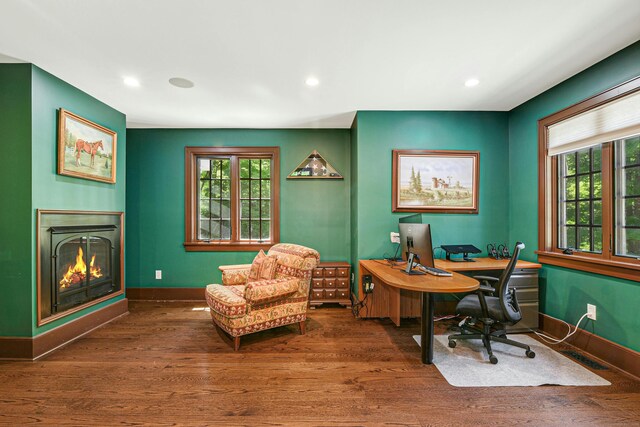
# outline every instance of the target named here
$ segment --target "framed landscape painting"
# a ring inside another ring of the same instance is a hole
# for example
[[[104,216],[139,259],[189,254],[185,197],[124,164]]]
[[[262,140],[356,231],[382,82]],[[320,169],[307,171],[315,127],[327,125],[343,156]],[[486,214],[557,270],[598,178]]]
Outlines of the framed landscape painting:
[[[392,202],[393,212],[467,213],[472,214],[478,213],[479,185],[479,152],[475,151],[415,150],[393,150],[392,179]]]
[[[116,171],[116,156],[117,134],[113,131],[90,121],[61,108],[59,112],[58,157],[58,174],[111,183],[115,183]]]

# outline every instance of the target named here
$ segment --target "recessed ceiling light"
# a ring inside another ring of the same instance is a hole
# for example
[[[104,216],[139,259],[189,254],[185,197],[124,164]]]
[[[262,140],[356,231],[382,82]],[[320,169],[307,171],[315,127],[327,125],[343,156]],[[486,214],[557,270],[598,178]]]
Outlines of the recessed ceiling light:
[[[478,85],[479,84],[479,80],[475,78],[473,78],[466,80],[465,83],[464,83],[466,87],[474,87]]]
[[[174,86],[181,88],[190,88],[194,87],[194,83],[191,81],[187,79],[178,77],[174,77],[169,79],[169,83]]]
[[[311,76],[306,79],[305,83],[309,86],[313,87],[318,85],[319,84],[319,80],[315,77]]]
[[[124,77],[123,80],[124,84],[131,87],[138,87],[141,85],[140,84],[139,80],[134,77],[128,76],[129,77]]]

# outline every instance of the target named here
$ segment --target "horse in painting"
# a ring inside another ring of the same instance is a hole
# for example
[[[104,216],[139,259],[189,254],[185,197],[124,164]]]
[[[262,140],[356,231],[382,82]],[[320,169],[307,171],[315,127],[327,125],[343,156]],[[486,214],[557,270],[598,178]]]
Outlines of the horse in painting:
[[[82,151],[87,152],[91,157],[90,163],[90,167],[93,167],[95,162],[95,155],[99,149],[104,150],[102,140],[97,141],[93,142],[89,142],[79,139],[76,142],[75,154],[76,160],[76,166],[80,167],[80,156]]]

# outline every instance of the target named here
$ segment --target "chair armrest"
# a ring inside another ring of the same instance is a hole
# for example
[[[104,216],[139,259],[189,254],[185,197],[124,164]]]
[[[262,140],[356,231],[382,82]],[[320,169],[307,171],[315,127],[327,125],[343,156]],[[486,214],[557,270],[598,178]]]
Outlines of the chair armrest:
[[[242,285],[246,284],[249,275],[250,267],[243,269],[238,268],[236,269],[231,269],[223,268],[227,266],[221,266],[219,270],[222,270],[222,283],[224,286],[235,285]]]
[[[245,288],[245,298],[251,305],[260,305],[279,300],[295,293],[299,287],[299,279],[287,277],[278,279],[256,281],[247,284]]]
[[[481,275],[477,276],[473,276],[474,279],[482,281],[479,287],[479,294],[483,292],[491,294],[495,294],[495,288],[494,288],[488,283],[491,282],[498,282],[499,280],[500,279],[490,276],[484,276]]]
[[[499,281],[499,278],[488,276],[479,275],[477,276],[473,276],[474,279],[479,280],[492,282],[496,282]]]

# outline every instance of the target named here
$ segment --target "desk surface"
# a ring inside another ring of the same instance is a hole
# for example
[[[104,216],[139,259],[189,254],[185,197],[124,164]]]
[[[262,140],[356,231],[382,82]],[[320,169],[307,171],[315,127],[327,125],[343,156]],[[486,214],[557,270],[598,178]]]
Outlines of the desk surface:
[[[437,259],[434,261],[435,267],[451,271],[465,271],[488,270],[504,270],[509,262],[508,259],[497,260],[492,258],[471,258],[477,261],[474,262],[461,262],[449,261],[442,259]],[[537,269],[542,268],[541,264],[522,260],[518,260],[515,268]]]
[[[461,274],[455,273],[450,277],[435,276],[427,274],[423,275],[408,275],[404,273],[401,266],[397,265],[393,269],[386,261],[378,260],[360,260],[360,265],[373,275],[386,284],[393,287],[414,291],[434,293],[452,293],[473,291],[479,288],[479,284],[477,280],[468,277]]]

